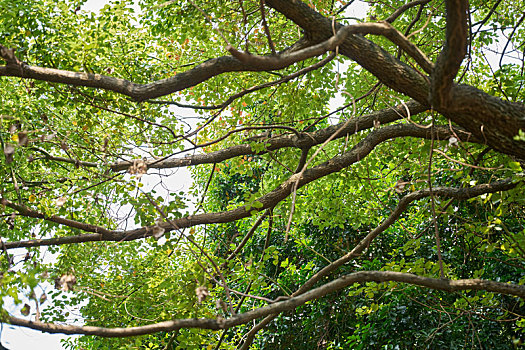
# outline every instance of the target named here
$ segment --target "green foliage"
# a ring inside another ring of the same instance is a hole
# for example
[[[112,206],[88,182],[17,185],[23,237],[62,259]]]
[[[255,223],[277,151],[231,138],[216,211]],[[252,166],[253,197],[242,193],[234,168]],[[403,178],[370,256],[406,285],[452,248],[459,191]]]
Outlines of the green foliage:
[[[299,62],[276,72],[229,72],[165,97],[166,101],[137,102],[109,90],[0,76],[0,198],[0,233],[2,242],[71,238],[108,231],[100,242],[28,247],[0,252],[0,317],[6,317],[9,304],[34,318],[37,304],[41,321],[104,327],[136,327],[169,320],[199,318],[218,319],[257,309],[282,296],[288,297],[324,267],[351,251],[365,236],[390,216],[403,196],[432,186],[462,189],[507,178],[522,183],[512,190],[486,194],[463,201],[436,196],[415,201],[359,255],[316,284],[316,288],[341,275],[361,271],[397,271],[435,278],[442,276],[435,233],[439,234],[444,276],[449,279],[482,279],[525,285],[525,208],[523,163],[477,143],[403,137],[382,142],[369,154],[348,167],[305,185],[270,209],[261,198],[287,182],[299,166],[302,150],[291,147],[269,150],[271,137],[309,137],[317,130],[406,101],[402,95],[377,84],[378,79],[355,63],[338,57],[326,65],[290,81],[241,96],[218,113],[200,107],[221,104],[232,95],[258,85],[272,82],[318,62],[319,58]],[[30,65],[111,76],[142,84],[178,76],[213,58],[228,55],[224,41],[257,55],[271,54],[257,1],[226,2],[222,1],[111,1],[96,13],[84,10],[85,1],[0,1],[0,45],[17,48],[16,56]],[[485,291],[443,292],[395,282],[364,282],[334,292],[280,315],[255,338],[252,349],[306,349],[519,348],[525,340],[524,300]],[[457,80],[510,102],[524,101],[523,65],[508,58],[495,67],[486,53],[516,26],[524,8],[520,4],[504,0],[500,9],[472,32],[468,56]],[[64,341],[68,349],[237,349],[252,323],[222,332],[191,328],[127,338],[85,336]],[[444,3],[433,4],[424,8],[412,7],[393,23],[435,62],[445,36]],[[243,143],[252,153],[191,167],[194,182],[189,193],[173,180],[180,174],[151,166],[147,175],[137,166],[145,158],[157,163],[175,158],[217,152]],[[352,149],[383,124],[372,129],[353,133],[308,150],[308,169],[319,166]],[[266,14],[278,52],[293,44],[302,36],[295,24],[269,7]],[[214,218],[201,226],[181,229],[171,221],[204,213],[231,212],[241,207],[246,217],[235,221]],[[345,24],[353,20],[336,11],[348,2],[306,1],[310,7]],[[384,19],[406,1],[391,0],[370,3],[366,19]],[[448,126],[446,117],[426,112],[396,122],[429,128],[431,123]],[[471,22],[483,21],[496,1],[471,1]],[[399,48],[381,36],[368,38],[396,56]],[[114,171],[113,164],[128,160],[138,171]],[[523,25],[517,27],[513,39],[516,44],[524,41]],[[190,103],[196,108],[192,115],[172,105]],[[149,227],[145,235],[132,237],[133,229]],[[125,239],[114,239],[112,233],[129,230]],[[398,53],[402,62],[416,64],[406,53]],[[149,237],[155,228],[163,231],[159,240]],[[76,278],[70,288],[63,280],[67,275]],[[514,139],[525,141],[523,130],[518,130]],[[334,103],[346,107],[331,114]],[[260,215],[268,215],[254,228]]]

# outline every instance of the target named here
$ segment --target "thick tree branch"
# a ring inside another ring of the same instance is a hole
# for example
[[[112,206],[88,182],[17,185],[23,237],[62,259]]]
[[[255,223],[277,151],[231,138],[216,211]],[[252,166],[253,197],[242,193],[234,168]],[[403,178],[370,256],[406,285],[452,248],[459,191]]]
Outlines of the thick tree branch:
[[[373,128],[375,120],[383,125],[424,112],[427,108],[414,101],[410,101],[405,104],[375,112],[355,119],[349,122],[341,131],[338,138],[353,134],[360,131]],[[250,144],[241,144],[213,152],[195,155],[190,157],[158,160],[147,160],[146,164],[148,168],[172,168],[214,163],[219,163],[225,160],[244,155],[253,155],[254,153]],[[348,122],[343,122],[336,125],[332,126],[310,133],[303,133],[299,136],[293,135],[285,135],[261,140],[266,146],[264,151],[257,153],[262,154],[284,148],[294,147],[302,149],[309,148],[324,142],[337,130]],[[133,163],[133,161],[124,161],[111,165],[111,169],[116,172],[128,169]],[[409,114],[407,114],[406,108],[408,108]]]
[[[492,147],[498,151],[525,159],[525,142],[514,139],[520,129],[525,130],[525,106],[521,103],[510,103],[489,95],[481,90],[468,86],[457,86],[453,89],[453,97],[448,106],[435,106],[436,110],[442,113],[448,118],[465,128]],[[341,45],[339,52],[355,61],[371,73],[387,86],[414,99],[424,105],[429,104],[430,88],[429,79],[420,74],[410,66],[400,61],[377,45],[359,35],[349,35]],[[301,1],[279,0],[266,0],[267,4],[293,21],[304,30],[308,39],[314,43],[324,41],[332,36],[332,21],[319,14]],[[461,38],[454,38],[453,45],[461,46]],[[485,103],[489,105],[490,111],[485,110]],[[461,18],[461,13],[455,13],[456,17]],[[341,26],[336,23],[336,29]]]
[[[341,27],[335,35],[327,38],[324,42],[295,51],[286,52],[277,56],[256,56],[237,50],[230,45],[226,48],[234,57],[220,57],[209,60],[188,71],[179,73],[173,77],[146,84],[138,84],[122,79],[96,74],[74,72],[55,69],[30,66],[14,58],[14,51],[1,46],[2,58],[8,62],[6,66],[0,68],[0,76],[12,76],[67,84],[77,86],[95,87],[120,93],[130,97],[137,101],[142,101],[170,94],[198,84],[213,77],[226,72],[245,71],[263,71],[283,69],[297,62],[320,55],[333,50],[338,46],[351,34],[367,34],[384,35],[402,48],[410,55],[427,71],[431,70],[432,64],[421,51],[392,26],[386,23],[365,23]]]
[[[211,59],[188,71],[182,72],[172,77],[146,84],[137,84],[124,79],[97,74],[67,71],[58,69],[30,66],[24,63],[18,66],[8,65],[0,68],[0,76],[13,76],[23,78],[40,80],[50,82],[61,83],[76,86],[81,86],[99,88],[119,93],[128,96],[137,101],[142,101],[167,95],[196,85],[215,76],[226,72],[243,71],[250,71],[254,68],[243,64],[235,58],[227,56]]]
[[[97,74],[74,72],[50,68],[31,66],[19,61],[13,61],[5,55],[6,65],[0,67],[0,76],[9,76],[46,81],[71,85],[98,88],[116,92],[128,96],[137,101],[142,101],[168,95],[175,92],[180,91],[203,82],[213,77],[227,72],[248,71],[264,71],[265,67],[255,67],[251,65],[247,65],[232,56],[225,56],[208,60],[187,71],[179,73],[172,77],[145,84],[139,84],[123,79]],[[280,69],[288,66],[281,62],[274,68],[266,67],[268,69]],[[0,49],[6,52],[13,52],[0,45]],[[283,59],[289,62],[287,54],[282,54]]]
[[[404,50],[418,62],[426,72],[431,73],[433,65],[421,50],[407,39],[402,33],[385,21],[380,23],[364,23],[340,27],[336,34],[325,41],[320,43],[286,55],[276,56],[257,56],[238,51],[234,48],[230,46],[227,48],[230,53],[242,62],[266,70],[272,70],[284,68],[294,63],[313,57],[320,55],[328,51],[335,50],[349,35],[356,34],[366,34],[381,35],[387,38]]]
[[[408,65],[400,61],[377,45],[354,33],[371,33],[380,31],[381,23],[368,23],[344,27],[336,23],[337,35],[333,36],[332,21],[316,12],[300,1],[278,0],[268,0],[266,3],[302,27],[306,32],[310,44],[305,46],[302,39],[298,45],[301,49],[291,48],[281,55],[272,57],[261,57],[239,52],[232,48],[232,52],[248,63],[244,63],[233,57],[220,57],[209,60],[188,71],[180,73],[173,77],[142,85],[122,79],[93,74],[70,72],[47,68],[31,67],[14,59],[14,53],[2,47],[7,65],[0,68],[0,75],[12,76],[91,87],[101,88],[121,93],[139,101],[160,97],[198,84],[210,78],[226,72],[243,71],[257,71],[283,68],[298,60],[308,58],[334,48],[344,36],[345,38],[339,46],[339,52],[354,60],[378,78],[385,85],[414,99],[424,105],[428,104],[429,96],[434,96],[442,102],[449,98],[449,104],[434,104],[434,108],[458,124],[464,127],[496,150],[525,159],[525,142],[514,139],[520,129],[525,130],[525,106],[520,103],[511,103],[495,98],[473,87],[466,87],[449,89],[443,82],[453,79],[456,69],[461,63],[464,38],[464,2],[457,0],[462,7],[447,12],[451,17],[447,38],[448,47],[440,57],[440,64],[435,73],[434,85],[436,93],[430,94],[431,86],[429,79]],[[407,40],[402,40],[418,63],[427,70],[431,66]],[[483,102],[493,99],[488,103],[497,102],[497,106],[489,112],[484,112]],[[451,2],[449,7],[457,3]]]
[[[62,325],[26,320],[10,316],[4,317],[4,322],[50,333],[93,335],[104,337],[125,337],[142,335],[165,331],[171,331],[183,328],[194,328],[215,330],[226,329],[241,325],[270,314],[278,313],[296,308],[301,305],[357,283],[373,282],[380,283],[392,281],[414,285],[426,288],[451,292],[467,290],[481,290],[525,298],[525,286],[478,279],[453,280],[424,277],[406,273],[387,271],[362,271],[346,275],[324,285],[295,297],[237,315],[227,319],[178,319],[142,326],[123,328],[110,328],[91,326],[84,326]]]
[[[254,56],[234,50],[232,52],[248,63],[243,62],[233,57],[222,57],[209,60],[188,71],[180,73],[173,77],[143,85],[116,78],[93,74],[69,72],[46,68],[32,67],[14,61],[8,54],[4,55],[8,64],[0,69],[0,75],[5,75],[107,89],[124,94],[139,101],[166,95],[198,84],[210,78],[226,72],[241,71],[257,71],[283,68],[299,59],[304,59],[334,48],[338,44],[340,39],[346,36],[339,47],[339,52],[354,60],[378,78],[385,85],[414,99],[424,105],[428,105],[431,88],[430,80],[408,65],[400,61],[377,45],[359,35],[351,33],[371,33],[379,30],[381,23],[368,23],[344,27],[336,23],[337,35],[333,36],[332,20],[324,17],[300,1],[278,0],[268,0],[266,3],[299,25],[306,33],[309,45],[304,45],[304,39],[297,45],[303,49],[291,48],[279,56],[269,57]],[[447,38],[448,47],[441,56],[434,80],[435,92],[431,94],[443,102],[448,98],[450,103],[445,105],[433,103],[436,110],[444,114],[453,121],[464,127],[496,150],[525,159],[525,142],[514,139],[520,129],[525,130],[525,106],[520,103],[510,103],[493,97],[473,87],[449,88],[443,82],[452,80],[463,56],[464,32],[465,2],[459,1],[460,7],[447,12],[451,18]],[[407,48],[422,67],[430,68],[429,63],[417,53],[415,46]],[[489,104],[497,101],[497,106],[486,113],[483,107],[486,100]],[[411,46],[408,41],[401,40],[407,45]],[[449,7],[457,3],[451,2]]]
[[[329,62],[335,57],[335,53],[331,53],[331,54],[322,60],[312,65],[302,69],[289,75],[277,80],[251,87],[247,89],[237,93],[231,96],[222,103],[218,105],[204,106],[200,106],[185,104],[181,104],[177,102],[171,101],[151,100],[147,103],[160,104],[169,104],[174,105],[178,107],[185,108],[209,110],[222,109],[226,107],[236,100],[245,95],[259,90],[281,84],[287,82],[307,73],[320,68],[327,64]]]
[[[468,141],[469,134],[462,134],[460,130],[452,130],[447,126],[435,127],[433,137],[429,129],[424,129],[411,124],[400,124],[387,126],[373,131],[350,150],[325,162],[298,174],[293,175],[274,190],[256,200],[263,204],[259,211],[275,207],[278,203],[287,197],[294,190],[325,176],[339,171],[363,159],[378,145],[388,140],[403,137],[409,137],[447,139],[453,135],[461,137]],[[55,222],[61,221],[64,225],[82,229],[83,225],[87,226],[88,232],[103,232],[100,236],[86,235],[76,236],[76,243],[83,242],[104,240],[109,241],[123,241],[134,240],[151,236],[155,226],[144,227],[128,231],[94,231],[102,229],[97,226],[84,224],[61,218],[54,217],[48,218],[44,215],[8,201],[4,199],[3,201],[6,206],[16,210],[23,215],[40,218]],[[250,216],[254,208],[247,209],[245,205],[229,211],[201,214],[173,220],[169,223],[166,222],[159,224],[166,231],[172,231],[173,227],[184,228],[206,224],[224,223],[239,220]],[[52,240],[54,245],[61,244],[56,242],[61,238],[55,238],[50,240],[46,239],[14,242],[5,242],[6,249],[47,245]],[[65,245],[72,242],[72,237],[64,237]]]
[[[430,196],[431,192],[429,189],[423,189],[411,193],[403,197],[389,216],[378,226],[367,235],[348,253],[323,268],[306,281],[303,285],[292,294],[292,296],[298,296],[308,291],[323,278],[329,275],[343,265],[356,258],[364,252],[370,245],[373,239],[383,232],[394,223],[405,211],[412,202]],[[433,195],[460,200],[464,200],[478,196],[487,193],[492,193],[509,190],[517,186],[517,183],[513,183],[511,178],[488,184],[484,184],[468,188],[437,187],[432,190]],[[247,333],[245,341],[241,349],[248,349],[258,331],[262,329],[272,321],[279,314],[271,314],[256,325]]]
[[[467,52],[468,36],[467,16],[468,4],[468,0],[446,0],[446,18],[447,22],[446,31],[446,41],[443,50],[438,58],[432,75],[430,97],[430,101],[434,109],[442,108],[446,110],[450,103],[451,99],[451,93],[454,79]]]

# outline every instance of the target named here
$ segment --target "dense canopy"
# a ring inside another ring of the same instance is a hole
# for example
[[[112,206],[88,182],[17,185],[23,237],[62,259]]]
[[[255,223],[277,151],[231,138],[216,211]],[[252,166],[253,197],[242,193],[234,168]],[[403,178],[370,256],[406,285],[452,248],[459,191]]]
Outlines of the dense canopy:
[[[525,343],[525,198],[524,192],[525,144],[525,3],[509,0],[423,0],[409,1],[262,0],[112,1],[97,12],[88,11],[82,0],[0,0],[0,322],[48,332],[82,335],[64,342],[70,349],[354,349],[471,348],[512,349]],[[189,181],[183,169],[189,170],[193,185],[182,187]]]

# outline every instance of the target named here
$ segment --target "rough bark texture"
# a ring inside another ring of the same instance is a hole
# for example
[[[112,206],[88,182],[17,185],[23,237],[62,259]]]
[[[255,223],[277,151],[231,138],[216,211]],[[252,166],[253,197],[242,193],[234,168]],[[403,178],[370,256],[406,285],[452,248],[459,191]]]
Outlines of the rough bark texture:
[[[474,87],[452,84],[451,88],[449,103],[432,106],[438,111],[454,122],[471,132],[493,148],[505,153],[521,158],[525,158],[525,142],[513,140],[519,129],[525,130],[525,105],[521,103],[512,103],[492,96]],[[387,86],[410,97],[424,105],[429,105],[430,91],[430,77],[424,75],[399,60],[374,43],[359,35],[349,35],[340,47],[340,53],[347,56],[369,71]],[[301,27],[312,42],[323,41],[333,35],[332,24],[330,20],[322,16],[300,1],[288,0],[270,0],[266,3],[271,6]],[[459,1],[462,5],[457,11],[454,22],[448,32],[448,36],[451,40],[451,49],[462,47],[464,38],[462,39],[464,31],[459,13],[465,10],[464,1]],[[454,68],[447,68],[445,73],[439,62],[439,76],[445,75],[450,81],[458,70],[458,57],[463,58],[463,50],[455,54]],[[448,60],[448,55],[444,53],[444,60]],[[459,27],[459,34],[453,29]],[[461,39],[456,41],[451,39]]]

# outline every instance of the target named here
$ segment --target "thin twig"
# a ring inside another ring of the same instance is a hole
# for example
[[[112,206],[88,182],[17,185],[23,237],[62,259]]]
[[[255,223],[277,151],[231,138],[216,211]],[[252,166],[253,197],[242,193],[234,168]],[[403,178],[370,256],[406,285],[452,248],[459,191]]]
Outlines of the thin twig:
[[[208,255],[206,251],[189,236],[185,236],[186,239],[196,247],[208,260],[212,265],[215,271],[219,276],[222,282],[228,300],[231,313],[234,314],[233,305],[229,289],[224,276],[220,270],[220,268],[212,258]],[[170,224],[174,230],[179,230],[179,227],[171,220],[167,216],[164,212],[152,198],[146,192],[142,191],[142,192],[146,197],[151,204],[155,207],[164,220]]]
[[[265,33],[267,37],[268,43],[270,47],[271,51],[273,55],[276,55],[276,52],[274,44],[272,40],[269,28],[267,24],[264,7],[265,7],[265,0],[260,0],[260,8],[261,16]]]
[[[433,151],[438,153],[442,155],[447,159],[453,162],[464,166],[469,167],[474,169],[487,170],[491,171],[496,170],[503,168],[503,164],[497,167],[483,167],[470,164],[460,161],[454,159],[450,157],[444,152],[438,149],[433,148]]]
[[[346,128],[353,120],[353,118],[350,118],[336,130],[314,153],[310,158],[304,165],[300,172],[293,175],[290,179],[291,181],[293,177],[294,183],[292,193],[292,200],[289,218],[288,222],[286,227],[285,242],[287,242],[290,228],[295,207],[296,192],[298,188],[299,182],[302,177],[308,166],[313,160],[324,148],[328,143],[338,136],[340,132]],[[355,101],[352,96],[349,94],[352,98],[353,102],[353,112],[352,116],[356,116],[356,106]]]
[[[197,213],[202,206],[207,192],[215,171],[216,165],[215,163],[212,163],[212,168],[206,184],[202,195],[198,205],[197,204],[196,208],[194,212],[194,216]]]
[[[265,218],[270,214],[271,210],[267,209],[256,221],[248,232],[243,239],[232,253],[227,257],[225,262],[223,264],[224,267],[227,263],[227,261],[231,260],[240,252],[251,237],[255,232]]]
[[[435,115],[433,111],[432,113],[431,136],[431,143],[429,159],[428,168],[428,185],[430,194],[432,217],[434,227],[437,253],[440,271],[441,278],[445,278],[444,272],[443,263],[441,252],[441,248],[439,232],[435,207],[435,201],[434,194],[432,188],[432,163],[434,147],[434,125]]]
[[[505,55],[506,50],[511,42],[513,36],[518,28],[525,19],[525,11],[522,16],[518,21],[516,25],[514,26],[513,30],[509,36],[507,41],[504,47],[500,57],[499,64],[500,70],[501,68],[503,59]]]

